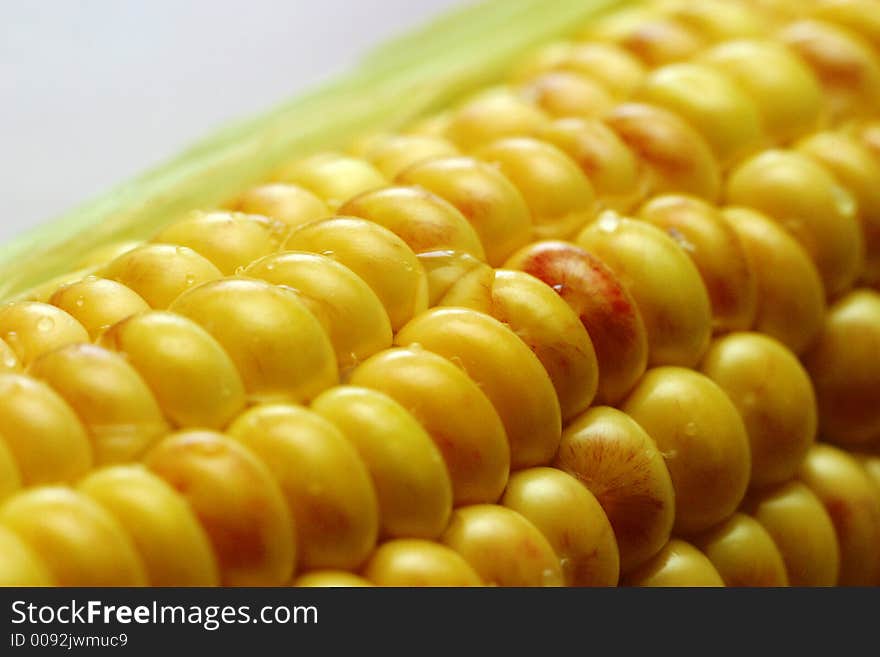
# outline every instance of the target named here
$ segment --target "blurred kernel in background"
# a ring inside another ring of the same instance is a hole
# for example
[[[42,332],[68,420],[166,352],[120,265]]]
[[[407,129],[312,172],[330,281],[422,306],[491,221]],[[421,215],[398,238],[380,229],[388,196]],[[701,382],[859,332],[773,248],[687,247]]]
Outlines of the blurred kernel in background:
[[[0,191],[5,205],[0,221],[0,243],[83,202],[178,153],[183,148],[231,120],[262,111],[351,66],[369,48],[465,0],[54,0],[48,3],[25,0],[1,0],[0,5],[0,101]]]

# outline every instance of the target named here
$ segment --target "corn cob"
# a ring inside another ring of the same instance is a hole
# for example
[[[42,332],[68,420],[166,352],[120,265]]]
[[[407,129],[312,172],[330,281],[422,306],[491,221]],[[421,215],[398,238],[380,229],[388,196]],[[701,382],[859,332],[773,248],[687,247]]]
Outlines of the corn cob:
[[[604,17],[508,66],[507,78],[431,115],[382,126],[380,131],[282,164],[267,156],[259,177],[184,214],[172,202],[154,231],[79,255],[69,270],[12,280],[18,296],[0,311],[0,583],[11,585],[514,585],[880,585],[880,433],[880,298],[877,287],[880,162],[876,125],[880,90],[879,9],[866,0],[731,0],[699,4],[660,0]]]

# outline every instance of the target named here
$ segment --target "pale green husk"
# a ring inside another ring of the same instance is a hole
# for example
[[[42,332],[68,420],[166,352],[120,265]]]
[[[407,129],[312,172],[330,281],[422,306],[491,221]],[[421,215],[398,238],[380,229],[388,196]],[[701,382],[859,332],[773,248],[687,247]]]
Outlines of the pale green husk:
[[[260,180],[286,160],[322,149],[340,148],[363,133],[395,128],[449,104],[463,94],[499,79],[515,59],[544,40],[573,32],[598,13],[623,4],[622,0],[491,0],[459,9],[373,51],[350,73],[306,95],[295,98],[262,115],[233,124],[192,146],[178,157],[0,248],[0,299],[7,299],[72,270],[84,253],[114,241],[148,239],[163,226],[190,209],[213,207]]]

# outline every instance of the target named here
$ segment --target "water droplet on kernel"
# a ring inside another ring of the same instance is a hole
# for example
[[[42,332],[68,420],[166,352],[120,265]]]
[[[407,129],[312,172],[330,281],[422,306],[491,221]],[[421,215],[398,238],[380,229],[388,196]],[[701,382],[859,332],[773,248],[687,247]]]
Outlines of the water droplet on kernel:
[[[602,213],[597,221],[598,229],[607,233],[612,233],[617,231],[621,223],[621,219],[619,215],[612,211],[606,211]]]
[[[243,274],[245,270],[245,266],[237,266],[234,271],[234,275],[239,276]]]
[[[697,427],[696,423],[692,422],[687,422],[685,426],[684,431],[686,435],[692,437],[697,434]]]
[[[561,295],[565,288],[565,286],[563,283],[559,283],[552,285],[552,289]]]
[[[79,308],[82,308],[85,302],[84,297],[80,296],[78,297],[77,297],[75,301],[75,305]]]
[[[188,287],[192,286],[195,282],[196,278],[194,274],[188,273],[185,277],[185,282]]]
[[[328,257],[333,257],[336,253],[332,250],[326,250],[319,253],[322,255]]]
[[[37,327],[38,331],[45,332],[51,331],[55,326],[55,321],[50,317],[41,317],[37,323]]]

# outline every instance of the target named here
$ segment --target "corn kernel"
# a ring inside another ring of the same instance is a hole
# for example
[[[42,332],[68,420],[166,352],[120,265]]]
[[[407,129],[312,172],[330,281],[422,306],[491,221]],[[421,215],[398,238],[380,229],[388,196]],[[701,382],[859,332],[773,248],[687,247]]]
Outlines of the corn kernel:
[[[160,409],[148,386],[123,356],[93,344],[74,344],[45,354],[34,362],[29,371],[31,375],[48,383],[70,406],[77,414],[91,437],[95,465],[126,462],[136,460],[149,446],[169,431]]]
[[[672,539],[660,552],[647,563],[627,576],[622,583],[628,586],[645,587],[724,587],[724,581],[708,557],[691,544],[679,539]]]
[[[567,586],[616,586],[619,575],[619,555],[616,540],[607,516],[591,492],[576,479],[562,471],[553,468],[539,467],[522,470],[512,475],[502,500],[503,505],[519,513],[532,523],[547,539],[559,558],[564,581]]]
[[[0,524],[16,533],[45,565],[55,583],[60,586],[100,587],[105,586],[146,586],[149,582],[146,571],[134,544],[114,517],[90,498],[71,489],[59,487],[41,487],[22,492],[5,501],[0,510]]]
[[[710,560],[728,587],[783,587],[789,584],[784,562],[781,554],[769,533],[754,518],[742,513],[736,513],[722,524],[695,538],[693,542]]]
[[[670,192],[688,193],[715,202],[721,191],[721,176],[719,166],[708,144],[698,132],[676,115],[659,107],[637,103],[627,103],[617,107],[604,119],[620,138],[638,157],[644,169],[644,196],[650,196]]]
[[[840,552],[832,521],[819,499],[804,484],[796,482],[789,483],[761,491],[746,501],[743,509],[751,514],[768,531],[782,555],[791,586],[833,586],[837,583],[840,566]]]
[[[519,271],[485,269],[476,270],[459,280],[442,299],[441,305],[467,307],[490,315],[510,328],[537,356],[550,378],[558,398],[563,420],[567,420],[586,409],[595,397],[599,373],[595,351],[589,336],[576,313],[555,291],[538,279]]]
[[[554,465],[577,479],[592,492],[604,510],[612,527],[618,548],[621,572],[626,573],[650,559],[667,543],[673,526],[675,505],[672,481],[662,456],[650,436],[631,418],[621,411],[608,407],[594,407],[571,422],[564,431]]]
[[[713,342],[700,366],[701,371],[722,388],[737,408],[744,422],[749,439],[752,466],[750,486],[759,487],[785,482],[794,476],[815,439],[817,424],[816,400],[809,377],[801,364],[791,352],[775,340],[757,333],[740,332],[726,335]]]
[[[748,435],[737,409],[720,387],[703,375],[683,368],[663,367],[649,370],[620,408],[639,423],[656,443],[666,462],[675,491],[676,518],[674,528],[679,534],[691,534],[705,530],[732,514],[742,500],[749,482],[751,465]]]
[[[652,199],[638,210],[638,217],[662,229],[679,244],[696,266],[708,293],[712,310],[712,323],[714,331],[741,330],[748,329],[753,325],[757,308],[757,277],[745,250],[735,232],[717,209],[697,198],[680,195],[666,195]]]
[[[287,225],[258,215],[217,211],[213,212],[195,212],[185,219],[169,226],[157,235],[155,242],[180,245],[191,248],[209,260],[225,275],[233,274],[257,259],[278,250],[288,229]]]
[[[28,376],[17,374],[0,374],[0,438],[11,453],[17,465],[23,484],[29,486],[48,483],[70,481],[84,474],[92,467],[93,461],[92,445],[82,424],[74,412],[61,397],[46,384]]]
[[[0,336],[13,351],[22,365],[26,367],[43,354],[70,344],[89,342],[88,333],[80,323],[66,312],[54,306],[39,302],[19,301],[0,306]]]
[[[517,187],[526,203],[532,218],[533,239],[570,238],[594,217],[596,211],[593,188],[586,176],[571,158],[551,144],[530,138],[521,137],[505,139],[491,143],[475,152],[476,156],[496,167]]]
[[[760,213],[741,207],[722,208],[722,214],[735,231],[757,277],[757,306],[754,328],[780,341],[795,353],[800,354],[815,338],[821,330],[825,312],[825,293],[817,270],[799,243],[781,226]]]
[[[834,526],[840,550],[840,570],[838,584],[842,586],[874,586],[880,577],[880,552],[876,549],[880,541],[880,499],[867,473],[852,456],[840,449],[827,445],[814,445],[801,468],[799,477],[822,502]]]
[[[453,496],[455,505],[497,501],[506,485],[510,464],[510,449],[504,427],[494,407],[483,391],[460,369],[444,358],[421,348],[413,347],[405,349],[391,349],[373,356],[353,371],[349,381],[353,385],[375,389],[388,395],[409,411],[428,433],[441,452],[452,482]]]
[[[468,374],[480,387],[492,402],[504,425],[510,445],[511,467],[516,468],[549,463],[556,451],[561,433],[561,419],[559,403],[549,377],[538,359],[512,331],[488,315],[464,308],[436,308],[416,317],[395,336],[395,344],[405,346],[415,343],[450,360]]]
[[[364,569],[364,575],[378,586],[395,587],[462,587],[481,586],[482,582],[472,567],[455,551],[444,545],[424,540],[410,539],[397,539],[383,544],[376,550]]]
[[[311,191],[326,203],[330,210],[334,211],[345,202],[358,194],[387,185],[385,177],[373,166],[364,160],[335,153],[321,153],[294,162],[284,167],[275,174],[274,181],[297,184]]]
[[[563,582],[560,561],[547,540],[535,526],[520,514],[503,506],[482,504],[464,507],[455,511],[449,526],[442,539],[443,543],[459,553],[470,565],[484,583],[489,585],[511,587],[561,586]]]
[[[512,269],[521,270],[543,281],[564,299],[578,316],[586,329],[594,347],[599,372],[596,399],[605,403],[618,402],[645,371],[647,359],[647,340],[644,323],[633,298],[604,264],[581,249],[566,242],[545,241],[532,244],[515,253],[505,265]]]
[[[223,435],[207,431],[190,431],[173,434],[159,443],[145,456],[144,463],[149,469],[164,480],[183,497],[198,519],[209,538],[220,569],[221,583],[225,586],[279,586],[289,581],[294,570],[297,548],[291,516],[281,490],[268,469],[257,457],[239,443]]]
[[[221,429],[245,407],[245,387],[229,355],[213,337],[196,323],[182,316],[162,311],[152,311],[129,318],[110,328],[100,339],[100,346],[122,353],[150,388],[164,414],[179,427],[193,427]]]
[[[89,276],[84,279],[64,285],[55,292],[49,300],[51,304],[60,308],[70,314],[87,330],[91,338],[95,339],[104,329],[137,313],[149,310],[147,303],[136,293],[121,283],[112,280]]]
[[[396,330],[411,318],[427,308],[428,289],[426,275],[415,255],[403,240],[386,228],[362,219],[347,217],[337,217],[305,226],[295,231],[285,243],[285,249],[318,253],[335,259],[355,273],[373,290],[384,306],[390,320],[392,329]]]
[[[488,264],[499,267],[513,251],[529,242],[532,232],[532,221],[527,205],[516,187],[499,171],[490,165],[471,158],[460,157],[433,159],[418,163],[401,173],[397,178],[398,183],[420,186],[447,200],[461,212],[475,229],[484,249]]]
[[[290,400],[296,402],[309,400],[338,381],[337,364],[332,346],[320,323],[294,292],[253,279],[230,278],[206,283],[183,294],[171,305],[171,310],[196,322],[216,339],[230,355],[240,374],[249,398],[254,401]]]
[[[77,484],[77,490],[89,497],[109,512],[132,540],[144,564],[150,584],[154,586],[218,586],[220,581],[218,567],[207,536],[194,513],[181,496],[164,481],[141,466],[116,466],[95,471]]]
[[[649,347],[648,358],[649,365],[679,365],[689,367],[695,365],[707,347],[711,332],[711,309],[708,295],[697,268],[675,241],[662,231],[654,226],[608,213],[582,231],[577,239],[577,244],[600,259],[611,269],[635,300],[644,323]]]
[[[332,212],[320,198],[305,188],[296,185],[283,183],[268,183],[248,189],[229,204],[231,210],[250,215],[262,215],[284,224],[292,228],[331,216]]]
[[[251,264],[245,271],[245,275],[294,290],[313,315],[320,320],[334,348],[338,365],[342,370],[347,370],[374,353],[389,347],[392,341],[392,331],[390,321],[381,301],[367,284],[348,268],[327,256],[310,253],[287,251],[267,256]]]
[[[850,287],[862,270],[865,244],[856,219],[856,205],[852,196],[842,188],[828,171],[805,155],[792,151],[768,150],[746,161],[732,172],[726,183],[725,198],[728,203],[752,207],[778,222],[795,237],[808,253],[818,269],[828,296],[833,298]]]
[[[446,528],[452,508],[452,483],[441,453],[427,432],[405,408],[390,397],[378,391],[352,386],[340,386],[324,392],[312,402],[311,409],[335,425],[355,448],[368,470],[377,495],[381,534],[390,537],[436,538]]]
[[[160,244],[147,244],[124,253],[100,271],[100,275],[106,278],[118,281],[132,290],[144,299],[152,309],[166,310],[175,299],[187,290],[207,282],[221,278],[222,274],[211,262],[188,247]]]

